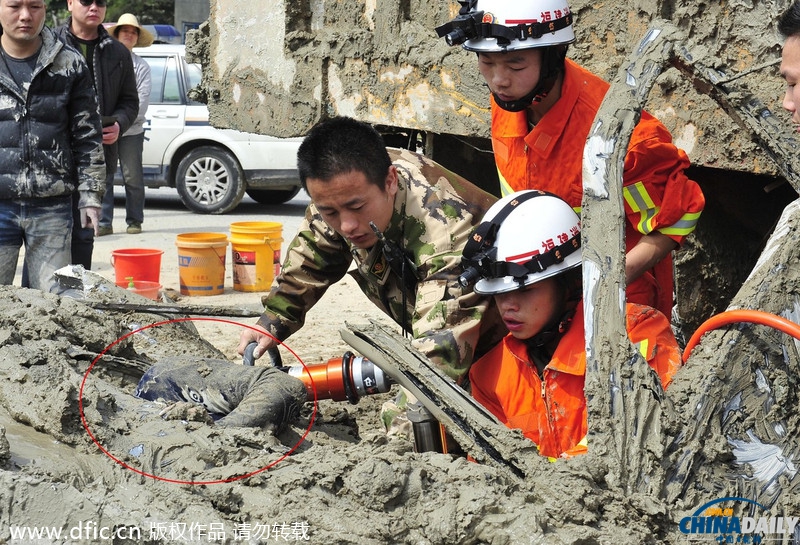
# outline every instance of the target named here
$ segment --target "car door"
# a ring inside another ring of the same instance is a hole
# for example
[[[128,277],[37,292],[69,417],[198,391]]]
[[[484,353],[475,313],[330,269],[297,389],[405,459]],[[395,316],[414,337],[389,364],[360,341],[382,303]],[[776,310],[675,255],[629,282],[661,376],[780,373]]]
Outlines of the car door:
[[[184,71],[185,93],[186,104],[185,113],[185,130],[189,131],[196,130],[202,130],[206,134],[209,129],[214,130],[209,123],[209,114],[207,105],[193,100],[187,96],[189,90],[201,85],[202,75],[202,67],[198,64],[187,63],[184,57],[181,57],[182,67]]]
[[[143,167],[145,176],[164,177],[170,143],[184,131],[186,112],[186,91],[183,79],[182,60],[177,54],[151,54],[141,53],[142,58],[147,61],[151,69],[152,89],[144,127],[145,141],[143,148]]]

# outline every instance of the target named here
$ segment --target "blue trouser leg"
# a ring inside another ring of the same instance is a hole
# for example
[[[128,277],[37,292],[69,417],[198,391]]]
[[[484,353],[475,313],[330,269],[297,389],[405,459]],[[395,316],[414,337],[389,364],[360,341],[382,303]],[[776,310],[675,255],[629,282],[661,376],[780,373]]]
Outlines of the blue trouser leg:
[[[16,270],[20,247],[25,243],[25,267],[28,272],[28,279],[31,288],[47,291],[56,291],[58,287],[53,277],[53,272],[70,263],[72,221],[70,197],[56,198],[12,200],[0,201],[0,284],[12,284]]]

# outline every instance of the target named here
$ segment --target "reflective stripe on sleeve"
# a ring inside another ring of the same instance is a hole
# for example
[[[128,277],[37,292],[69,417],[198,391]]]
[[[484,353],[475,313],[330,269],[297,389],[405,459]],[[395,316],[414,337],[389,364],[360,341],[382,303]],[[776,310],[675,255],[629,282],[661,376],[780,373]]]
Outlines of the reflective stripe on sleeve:
[[[701,212],[685,213],[680,220],[674,224],[670,226],[658,229],[659,232],[666,235],[685,236],[689,235],[696,228]]]
[[[646,235],[653,231],[653,222],[655,217],[660,209],[656,206],[645,188],[644,183],[640,181],[623,187],[623,196],[632,211],[639,214],[639,220],[636,224],[636,230]]]
[[[643,358],[648,362],[649,343],[649,339],[644,339],[635,345],[635,346],[638,351]]]

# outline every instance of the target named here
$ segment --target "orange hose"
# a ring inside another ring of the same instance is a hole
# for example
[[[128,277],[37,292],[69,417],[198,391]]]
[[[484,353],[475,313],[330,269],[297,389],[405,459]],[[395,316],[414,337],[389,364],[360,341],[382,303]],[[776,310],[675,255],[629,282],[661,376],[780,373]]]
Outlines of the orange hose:
[[[710,330],[734,323],[742,322],[746,322],[769,326],[779,330],[795,338],[800,340],[800,325],[777,315],[757,310],[732,310],[723,312],[708,319],[697,329],[690,339],[685,348],[682,359],[685,363],[692,350],[698,343],[703,334]]]

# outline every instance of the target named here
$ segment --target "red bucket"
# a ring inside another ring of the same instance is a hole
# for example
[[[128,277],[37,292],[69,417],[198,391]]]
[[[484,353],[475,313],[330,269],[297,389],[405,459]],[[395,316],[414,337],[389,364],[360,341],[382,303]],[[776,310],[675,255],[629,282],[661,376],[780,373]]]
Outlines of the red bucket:
[[[133,278],[134,281],[144,281],[160,283],[160,275],[161,261],[163,250],[157,249],[132,248],[128,249],[112,250],[111,263],[115,270],[115,279],[117,284],[125,281],[127,286],[128,278]]]

